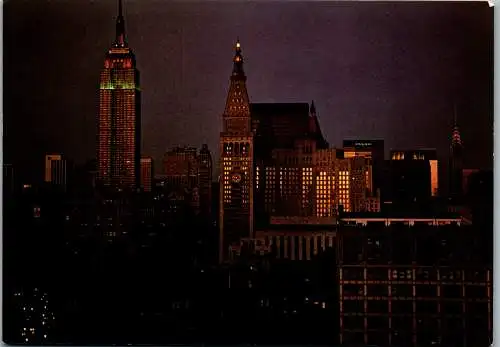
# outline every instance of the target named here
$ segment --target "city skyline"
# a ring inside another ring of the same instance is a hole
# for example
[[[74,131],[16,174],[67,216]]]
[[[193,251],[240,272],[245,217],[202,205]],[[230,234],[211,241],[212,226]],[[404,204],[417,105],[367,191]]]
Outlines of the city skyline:
[[[475,346],[491,344],[493,329],[493,270],[492,69],[492,8],[459,4],[301,3],[200,3],[109,0],[96,2],[75,1],[70,4],[49,2],[7,6],[6,59],[5,155],[3,167],[4,307],[3,341],[10,344],[250,344],[254,346],[288,342],[337,346]],[[98,65],[93,61],[104,42]]]
[[[416,4],[314,4],[304,18],[303,30],[293,27],[290,18],[298,14],[305,4],[218,4],[145,3],[127,2],[124,8],[130,45],[137,55],[143,90],[142,153],[158,160],[168,148],[178,145],[200,146],[206,142],[217,157],[217,141],[227,88],[226,79],[232,44],[239,35],[245,52],[250,102],[316,102],[318,117],[326,138],[333,147],[341,147],[342,140],[350,138],[384,138],[387,149],[435,147],[441,159],[448,155],[453,119],[453,107],[457,104],[458,122],[467,152],[465,159],[465,167],[491,167],[492,147],[492,127],[492,36],[489,30],[492,24],[492,12],[486,4],[427,4],[418,8],[418,16],[410,14]],[[104,53],[113,41],[116,0],[96,3],[87,2],[27,5],[13,3],[6,7],[6,13],[22,15],[25,20],[13,24],[6,15],[5,64],[6,162],[15,162],[28,153],[61,152],[80,163],[94,156],[95,118],[98,108],[98,98],[95,91]],[[30,16],[43,9],[46,15],[36,20],[41,24],[38,34],[48,49],[52,46],[54,54],[43,54],[37,50],[37,41],[25,46],[13,45],[12,34],[21,41],[28,32]],[[73,63],[54,71],[58,57],[85,50],[85,59],[79,56],[68,58]],[[26,78],[45,87],[35,95],[23,93],[20,84],[26,85]],[[19,147],[17,134],[22,128],[17,119],[32,124],[23,137],[31,139],[27,145]],[[288,15],[275,24],[270,21],[278,9]],[[91,11],[92,15],[84,22],[75,16],[82,11]],[[216,32],[219,40],[208,40],[205,35]],[[57,124],[68,131],[55,132],[50,129]],[[62,42],[71,42],[73,49],[63,49]],[[164,17],[167,24],[155,25],[155,20]],[[16,102],[22,95],[28,98],[22,106]],[[43,73],[38,67],[43,60],[48,67]],[[22,53],[23,46],[40,55]],[[56,13],[63,20],[47,22]],[[260,23],[257,29],[250,29],[252,21]],[[463,23],[468,31],[464,38],[463,29],[457,23]],[[66,25],[64,32],[57,31],[57,25]],[[384,18],[394,19],[386,25],[380,20]],[[317,35],[312,34],[314,16]],[[403,21],[413,24],[398,28]],[[292,33],[299,34],[297,39],[290,40]],[[28,71],[19,73],[19,64]],[[320,9],[323,14],[313,16]],[[159,42],[147,47],[148,42]]]

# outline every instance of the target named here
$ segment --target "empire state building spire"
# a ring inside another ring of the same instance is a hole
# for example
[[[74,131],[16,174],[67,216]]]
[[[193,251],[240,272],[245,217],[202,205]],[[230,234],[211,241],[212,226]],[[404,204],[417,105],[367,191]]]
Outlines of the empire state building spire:
[[[125,34],[125,26],[124,19],[122,11],[122,0],[118,0],[118,16],[116,20],[116,41],[115,43],[116,47],[126,47]]]

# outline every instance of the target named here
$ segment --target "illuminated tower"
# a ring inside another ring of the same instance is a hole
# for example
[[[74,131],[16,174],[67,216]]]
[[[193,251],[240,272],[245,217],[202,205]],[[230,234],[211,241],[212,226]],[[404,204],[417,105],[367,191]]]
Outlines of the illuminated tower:
[[[233,67],[227,99],[223,117],[223,127],[220,137],[220,165],[221,171],[219,203],[220,207],[219,224],[220,228],[219,241],[219,258],[221,262],[226,259],[230,245],[239,242],[240,238],[251,237],[253,229],[253,136],[251,125],[251,118],[249,100],[246,85],[246,78],[243,68],[243,59],[239,39],[235,47],[235,55],[233,59]]]
[[[119,12],[116,22],[116,40],[106,56],[103,70],[100,77],[100,99],[99,103],[97,157],[98,163],[98,177],[101,184],[106,187],[129,190],[139,187],[140,165],[140,136],[141,130],[139,76],[134,55],[126,43],[124,20],[122,13],[122,2],[119,0]]]
[[[453,197],[459,197],[462,192],[462,181],[463,159],[463,146],[459,129],[457,124],[456,113],[455,109],[454,120],[454,125],[451,139],[450,154],[450,195]]]

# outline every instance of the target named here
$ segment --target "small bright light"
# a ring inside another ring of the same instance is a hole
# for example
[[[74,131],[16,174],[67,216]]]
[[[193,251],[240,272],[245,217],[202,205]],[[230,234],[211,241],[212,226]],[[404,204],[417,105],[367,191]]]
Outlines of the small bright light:
[[[28,338],[26,338],[25,341],[28,342]]]
[[[47,336],[48,335],[44,334],[44,338],[47,338]]]
[[[238,48],[240,48],[240,44],[238,41],[236,44],[237,49]]]

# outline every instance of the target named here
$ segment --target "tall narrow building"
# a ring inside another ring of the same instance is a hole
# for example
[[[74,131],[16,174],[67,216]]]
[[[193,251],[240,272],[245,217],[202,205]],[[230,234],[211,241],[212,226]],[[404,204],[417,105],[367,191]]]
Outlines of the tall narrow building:
[[[454,121],[454,125],[451,139],[450,154],[450,167],[449,171],[450,177],[449,181],[450,189],[450,196],[456,198],[461,196],[462,192],[462,182],[463,160],[463,145],[459,129],[457,123],[456,114],[455,110]]]
[[[66,188],[67,178],[67,171],[66,160],[59,154],[50,154],[45,156],[45,182],[50,183],[54,185],[60,186],[64,189]]]
[[[219,258],[221,262],[227,259],[228,252],[230,245],[245,237],[252,237],[253,229],[253,152],[254,138],[252,130],[249,99],[246,86],[246,78],[243,68],[243,59],[239,39],[235,46],[235,54],[233,60],[233,68],[225,109],[223,115],[223,127],[220,137],[220,163],[221,173],[219,207]]]
[[[140,184],[140,149],[141,119],[140,114],[141,108],[139,82],[139,73],[136,67],[135,56],[126,42],[124,18],[122,12],[122,1],[119,0],[119,12],[116,21],[116,39],[106,56],[103,70],[100,76],[100,84],[98,126],[97,154],[98,166],[98,178],[101,185],[114,189],[130,190],[138,188]]]
[[[200,206],[201,210],[206,216],[210,216],[211,212],[212,194],[211,190],[212,188],[212,158],[210,150],[208,149],[208,145],[203,144],[198,157],[199,167],[198,172],[199,178],[200,202]]]

